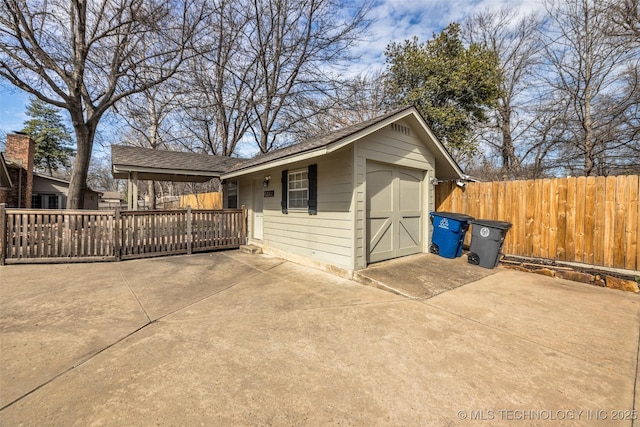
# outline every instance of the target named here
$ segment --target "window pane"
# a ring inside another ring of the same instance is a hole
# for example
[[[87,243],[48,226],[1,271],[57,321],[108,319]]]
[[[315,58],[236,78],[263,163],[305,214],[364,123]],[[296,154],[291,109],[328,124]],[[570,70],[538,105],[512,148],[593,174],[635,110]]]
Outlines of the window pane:
[[[49,204],[49,209],[59,209],[59,199],[57,195],[50,195],[48,200]]]
[[[289,172],[288,195],[290,208],[306,208],[308,205],[308,180],[306,171]]]
[[[227,208],[232,209],[238,209],[238,190],[237,181],[232,181],[227,183],[226,193],[227,195]]]

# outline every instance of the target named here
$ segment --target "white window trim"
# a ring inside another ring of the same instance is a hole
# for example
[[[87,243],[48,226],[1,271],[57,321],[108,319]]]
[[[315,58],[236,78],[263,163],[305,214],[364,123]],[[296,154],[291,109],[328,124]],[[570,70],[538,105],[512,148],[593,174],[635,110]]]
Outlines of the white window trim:
[[[308,169],[298,169],[296,170],[288,171],[287,184],[287,206],[289,210],[300,211],[304,211],[308,210],[309,181],[308,173]],[[306,206],[302,207],[292,207],[291,203],[290,194],[291,191],[296,191],[305,190],[306,188],[307,194]],[[295,189],[290,189],[291,180],[291,176],[299,173],[307,173],[307,179],[306,177],[307,185],[305,188]]]

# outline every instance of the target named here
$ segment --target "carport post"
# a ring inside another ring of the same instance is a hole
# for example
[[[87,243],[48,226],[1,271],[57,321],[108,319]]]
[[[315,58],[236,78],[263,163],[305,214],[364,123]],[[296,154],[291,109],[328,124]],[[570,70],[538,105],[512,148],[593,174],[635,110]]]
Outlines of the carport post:
[[[241,240],[241,244],[245,245],[248,244],[248,221],[247,210],[245,205],[241,206],[242,211]]]
[[[128,177],[128,210],[138,211],[138,172],[129,172]]]
[[[6,203],[0,203],[0,265],[5,265],[6,253],[7,234],[7,230]]]

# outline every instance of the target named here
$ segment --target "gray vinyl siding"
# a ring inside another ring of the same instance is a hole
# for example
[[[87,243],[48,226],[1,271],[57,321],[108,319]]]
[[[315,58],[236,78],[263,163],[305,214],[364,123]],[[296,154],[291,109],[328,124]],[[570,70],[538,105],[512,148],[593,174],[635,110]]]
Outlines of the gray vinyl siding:
[[[253,186],[254,180],[260,180],[267,176],[272,176],[267,190],[274,190],[274,197],[263,198],[264,229],[262,245],[347,269],[353,269],[352,255],[353,251],[353,214],[352,199],[353,177],[352,170],[353,148],[349,146],[332,154],[264,171],[240,181],[240,203],[252,207]],[[317,164],[318,192],[318,215],[309,215],[307,209],[290,209],[286,215],[281,212],[281,174],[283,169],[290,171],[305,169],[313,163]],[[248,227],[252,227],[251,219]],[[252,236],[251,228],[248,236]]]
[[[416,135],[416,130],[411,128],[409,123],[401,120],[396,122],[411,129],[409,135],[392,130],[390,125],[356,142],[354,150],[354,178],[355,186],[354,197],[356,208],[354,212],[355,235],[354,250],[354,269],[366,268],[366,252],[367,248],[366,235],[366,208],[365,204],[366,190],[366,162],[369,160],[426,171],[422,187],[424,204],[423,221],[427,221],[424,227],[423,243],[424,247],[428,247],[429,236],[428,212],[433,210],[434,204],[433,188],[428,179],[434,176],[435,161],[432,154]]]

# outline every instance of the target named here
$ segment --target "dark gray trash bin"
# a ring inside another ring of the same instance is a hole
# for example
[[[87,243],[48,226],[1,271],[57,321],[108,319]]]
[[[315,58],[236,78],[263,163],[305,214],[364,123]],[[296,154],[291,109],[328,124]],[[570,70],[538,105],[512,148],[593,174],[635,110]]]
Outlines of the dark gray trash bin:
[[[497,266],[500,258],[500,254],[505,237],[512,224],[508,222],[488,220],[477,219],[470,222],[472,226],[472,234],[471,238],[470,251],[468,255],[468,263],[480,266],[486,268],[493,268]]]

